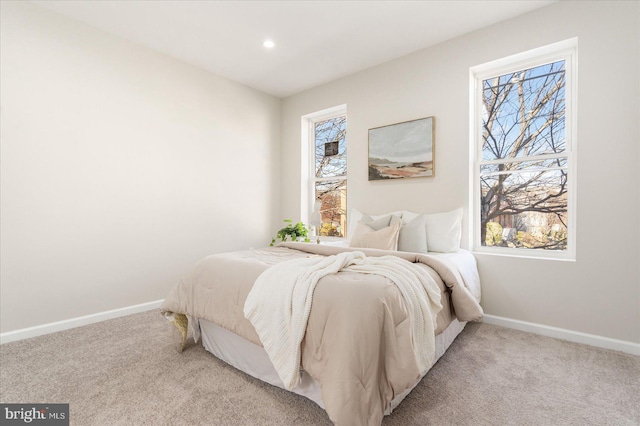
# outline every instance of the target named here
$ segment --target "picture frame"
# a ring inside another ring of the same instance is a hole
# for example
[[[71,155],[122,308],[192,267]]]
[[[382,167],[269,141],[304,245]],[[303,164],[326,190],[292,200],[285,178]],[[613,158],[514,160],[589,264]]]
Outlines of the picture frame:
[[[406,178],[429,177],[435,176],[435,117],[432,116],[409,121],[368,129],[368,181]]]

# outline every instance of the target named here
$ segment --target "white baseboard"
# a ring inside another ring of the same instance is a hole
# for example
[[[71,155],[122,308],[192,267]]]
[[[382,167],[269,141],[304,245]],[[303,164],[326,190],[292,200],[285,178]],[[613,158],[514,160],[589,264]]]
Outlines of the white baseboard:
[[[0,344],[26,339],[78,327],[133,314],[160,308],[163,300],[150,302],[126,307],[70,319],[41,325],[13,331],[0,333]]]
[[[528,322],[496,316],[490,315],[484,315],[483,322],[485,323],[537,334],[569,341],[623,352],[635,355],[640,355],[640,344],[627,341],[613,339],[601,336],[584,333]]]
[[[640,344],[584,333],[533,323],[491,315],[484,315],[483,322],[485,323],[537,334],[583,344],[620,351],[635,355],[640,355]],[[163,300],[150,302],[117,309],[70,319],[8,332],[0,333],[0,344],[21,340],[70,329],[103,321],[160,308]]]

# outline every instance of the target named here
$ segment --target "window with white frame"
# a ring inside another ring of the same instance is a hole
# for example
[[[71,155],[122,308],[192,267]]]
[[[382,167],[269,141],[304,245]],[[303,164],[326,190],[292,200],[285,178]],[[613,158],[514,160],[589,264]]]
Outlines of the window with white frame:
[[[321,236],[346,237],[347,213],[346,199],[347,193],[347,121],[346,110],[344,106],[312,115],[307,117],[309,127],[308,132],[311,157],[310,175],[309,179],[311,186],[310,192],[312,211],[319,212],[320,222],[317,226],[317,233]]]
[[[473,126],[472,149],[473,155],[473,245],[475,251],[553,258],[575,258],[575,125],[576,41],[573,39],[471,69],[473,97],[472,106]]]

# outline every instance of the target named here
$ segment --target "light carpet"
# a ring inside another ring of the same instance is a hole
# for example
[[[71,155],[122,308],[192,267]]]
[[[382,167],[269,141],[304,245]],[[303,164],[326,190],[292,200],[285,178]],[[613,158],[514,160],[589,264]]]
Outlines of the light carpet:
[[[305,398],[263,383],[227,365],[193,343],[181,354],[175,348],[172,327],[156,310],[0,346],[0,403],[69,403],[71,425],[331,425],[327,415],[320,407]],[[485,324],[469,324],[449,349],[411,394],[383,421],[384,425],[640,425],[640,357]]]

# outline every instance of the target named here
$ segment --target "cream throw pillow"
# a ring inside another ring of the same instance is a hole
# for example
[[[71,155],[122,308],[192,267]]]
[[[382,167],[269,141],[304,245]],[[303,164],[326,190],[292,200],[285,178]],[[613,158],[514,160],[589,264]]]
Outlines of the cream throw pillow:
[[[371,216],[364,214],[360,222],[364,223],[375,231],[382,229],[390,225],[401,223],[401,227],[398,239],[398,251],[402,251],[420,253],[427,253],[426,222],[425,214],[420,214],[410,221],[406,221],[393,214],[373,220]]]
[[[369,215],[361,212],[354,208],[349,214],[348,224],[347,229],[347,240],[350,241],[357,225],[359,221],[363,220],[363,216],[368,216],[372,220],[376,220],[390,215],[397,216],[399,219],[402,215],[402,211],[396,211],[380,215]],[[368,222],[365,219],[364,222]]]
[[[376,231],[366,224],[362,222],[358,222],[349,243],[349,247],[369,248],[396,251],[398,246],[398,239],[400,230],[402,223],[398,222],[389,226]]]

